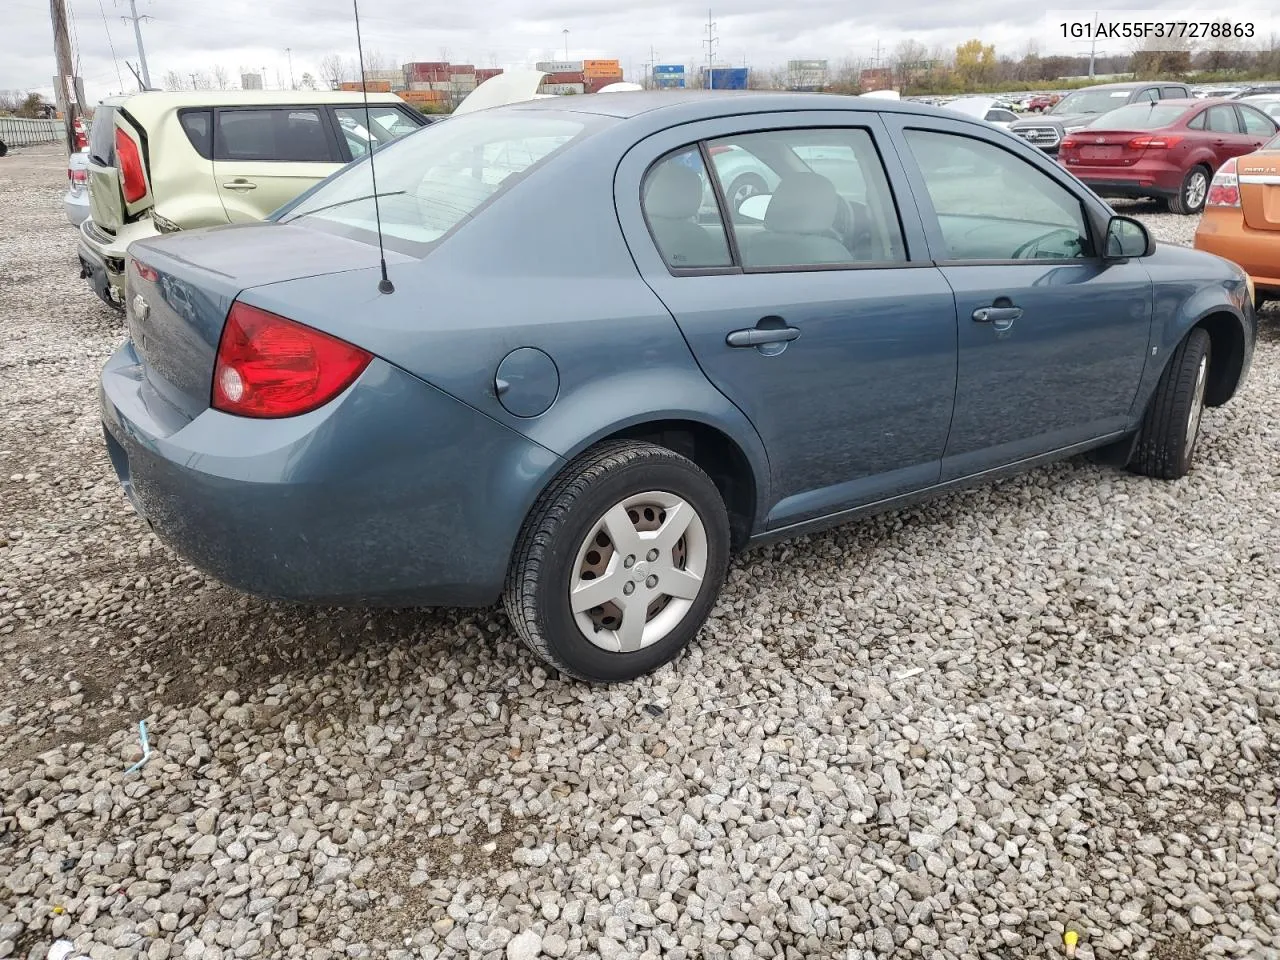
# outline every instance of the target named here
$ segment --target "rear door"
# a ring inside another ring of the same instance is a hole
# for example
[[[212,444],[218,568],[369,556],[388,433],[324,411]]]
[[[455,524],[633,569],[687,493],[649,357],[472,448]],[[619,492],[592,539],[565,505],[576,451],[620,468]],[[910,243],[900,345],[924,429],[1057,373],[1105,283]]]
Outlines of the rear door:
[[[749,417],[767,448],[772,476],[766,524],[772,529],[936,485],[953,407],[956,361],[954,300],[944,279],[928,258],[919,219],[891,150],[885,150],[883,126],[876,113],[824,111],[728,118],[681,126],[645,139],[624,157],[615,179],[617,211],[636,263],[645,280],[670,310],[706,376]],[[725,198],[744,170],[768,168],[768,195],[757,195],[735,210]],[[750,155],[718,170],[711,210],[703,202],[709,162],[732,154]]]
[[[1206,129],[1210,134],[1209,143],[1215,154],[1216,164],[1215,169],[1233,157],[1237,157],[1257,149],[1255,139],[1246,135],[1234,105],[1230,104],[1221,104],[1210,107],[1205,111]]]
[[[1273,119],[1254,107],[1243,104],[1235,104],[1246,137],[1250,142],[1252,150],[1260,149],[1277,134],[1277,124]]]
[[[954,416],[943,463],[942,480],[973,475],[1119,433],[1129,427],[1131,409],[1144,368],[1152,317],[1152,281],[1140,261],[1103,262],[1082,201],[1062,172],[1035,164],[1002,142],[978,133],[974,126],[930,117],[903,115],[885,119],[897,132],[934,258],[955,294],[959,328],[958,380]]]
[[[215,110],[214,149],[214,175],[220,197],[230,223],[260,220],[339,168],[344,160],[326,107],[317,105],[222,108]]]

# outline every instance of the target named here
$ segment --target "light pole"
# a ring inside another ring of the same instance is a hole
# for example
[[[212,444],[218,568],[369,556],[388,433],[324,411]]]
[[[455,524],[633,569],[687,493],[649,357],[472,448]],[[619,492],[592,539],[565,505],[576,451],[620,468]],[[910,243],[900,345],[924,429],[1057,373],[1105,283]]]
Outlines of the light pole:
[[[569,58],[569,48],[568,41],[570,30],[566,28],[562,30],[564,38],[565,60],[567,62]]]
[[[291,48],[286,48],[286,53],[288,61],[288,65],[290,80],[290,89],[296,89],[292,67],[291,52]],[[363,81],[363,74],[360,79]]]

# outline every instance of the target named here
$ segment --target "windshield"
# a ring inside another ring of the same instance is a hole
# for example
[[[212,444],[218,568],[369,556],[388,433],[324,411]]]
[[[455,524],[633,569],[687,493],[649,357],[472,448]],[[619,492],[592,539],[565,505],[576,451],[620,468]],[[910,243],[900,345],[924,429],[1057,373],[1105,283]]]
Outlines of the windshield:
[[[1132,91],[1128,89],[1104,89],[1080,90],[1067,95],[1049,112],[1053,115],[1088,114],[1104,113],[1125,104]]]
[[[1119,130],[1150,130],[1164,127],[1175,123],[1187,110],[1187,106],[1177,105],[1160,105],[1152,101],[1125,106],[1107,113],[1095,119],[1087,125],[1091,128],[1097,128]]]
[[[487,111],[432,125],[413,136],[404,138],[376,151],[376,174],[384,244],[411,256],[422,256],[451,229],[475,215],[491,197],[511,187],[587,131],[611,121],[607,118],[575,114]],[[378,242],[369,162],[361,161],[343,169],[282,217],[281,221],[311,226],[370,243]]]

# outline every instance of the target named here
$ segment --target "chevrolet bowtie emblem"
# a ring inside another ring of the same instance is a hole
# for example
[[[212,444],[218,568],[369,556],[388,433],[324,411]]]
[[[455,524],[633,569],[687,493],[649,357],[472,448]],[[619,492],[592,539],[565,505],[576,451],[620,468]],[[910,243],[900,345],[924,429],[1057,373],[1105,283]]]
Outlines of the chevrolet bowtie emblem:
[[[150,308],[148,302],[141,294],[137,294],[133,297],[132,306],[134,314],[139,320],[144,320],[148,317]]]

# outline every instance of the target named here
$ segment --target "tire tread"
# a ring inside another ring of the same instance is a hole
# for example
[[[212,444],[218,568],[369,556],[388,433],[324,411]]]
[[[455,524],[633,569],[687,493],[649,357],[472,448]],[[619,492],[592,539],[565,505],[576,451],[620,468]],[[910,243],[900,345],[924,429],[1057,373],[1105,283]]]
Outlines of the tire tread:
[[[1185,426],[1193,396],[1201,357],[1209,354],[1210,339],[1208,333],[1200,327],[1191,331],[1177,347],[1173,357],[1162,373],[1144,417],[1131,468],[1144,475],[1167,480],[1179,479],[1189,471],[1190,461],[1184,462]]]

